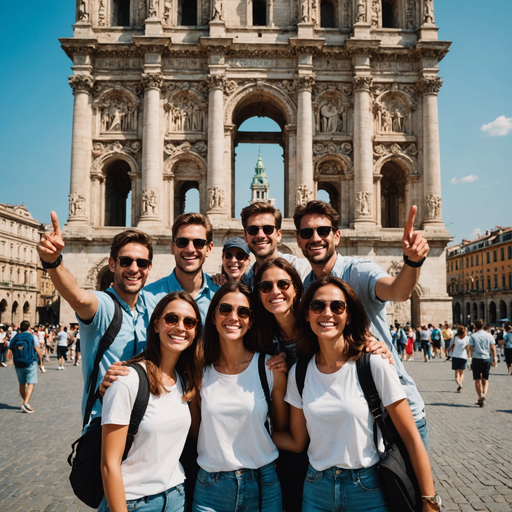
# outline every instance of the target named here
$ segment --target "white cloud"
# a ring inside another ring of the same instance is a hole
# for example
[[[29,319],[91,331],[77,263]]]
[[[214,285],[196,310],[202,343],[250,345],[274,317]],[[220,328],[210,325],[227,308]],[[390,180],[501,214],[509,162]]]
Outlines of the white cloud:
[[[471,183],[477,180],[479,176],[473,175],[469,175],[458,179],[454,177],[454,178],[451,179],[449,183],[453,185],[455,184],[462,183]]]
[[[475,228],[471,234],[470,236],[470,240],[473,240],[481,237],[482,236],[482,232],[480,228]]]
[[[483,133],[487,132],[489,136],[495,137],[496,136],[506,136],[512,129],[512,118],[507,118],[502,115],[492,122],[484,125],[480,128]]]

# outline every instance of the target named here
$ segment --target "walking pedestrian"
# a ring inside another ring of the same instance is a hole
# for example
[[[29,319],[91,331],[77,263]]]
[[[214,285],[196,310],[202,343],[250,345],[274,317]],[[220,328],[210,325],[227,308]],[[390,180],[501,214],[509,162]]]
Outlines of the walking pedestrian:
[[[59,365],[58,370],[64,370],[64,363],[67,359],[67,354],[69,349],[68,346],[68,335],[66,326],[61,325],[58,331],[56,336],[57,342],[57,353],[58,361]]]
[[[0,327],[0,366],[3,367],[7,367],[6,360],[6,354],[8,345],[7,334],[2,327],[1,329]]]
[[[442,331],[442,336],[444,343],[444,349],[445,353],[446,361],[449,361],[451,357],[450,354],[450,348],[452,344],[453,332],[451,328],[449,327],[448,323],[445,323],[443,328]]]
[[[455,378],[457,385],[457,392],[461,393],[464,376],[464,371],[467,366],[469,351],[469,338],[465,327],[460,325],[457,328],[457,332],[453,339],[449,348],[452,354],[452,368],[455,372]]]
[[[405,351],[406,353],[406,360],[409,361],[413,361],[414,359],[414,345],[416,337],[415,333],[411,326],[409,326],[407,333],[407,342]]]
[[[433,351],[433,358],[441,358],[441,344],[442,336],[441,331],[440,329],[433,326],[433,327],[430,334]]]
[[[512,375],[512,326],[508,323],[505,328],[506,332],[504,336],[504,345],[505,359],[508,369],[509,375]]]
[[[432,358],[431,349],[431,342],[430,331],[427,326],[424,325],[420,333],[421,347],[423,351],[423,355],[424,361],[428,363]]]

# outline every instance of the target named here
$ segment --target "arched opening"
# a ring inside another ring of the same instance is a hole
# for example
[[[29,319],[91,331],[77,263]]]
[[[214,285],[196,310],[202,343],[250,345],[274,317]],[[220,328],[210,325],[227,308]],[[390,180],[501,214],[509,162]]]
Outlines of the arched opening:
[[[339,201],[339,193],[337,188],[334,184],[327,182],[318,182],[317,189],[318,187],[317,199],[321,200],[328,203],[340,214]]]
[[[471,319],[473,323],[478,317],[477,306],[477,305],[475,302],[472,305],[472,315]]]
[[[129,175],[131,170],[129,164],[123,160],[117,160],[110,165],[106,172],[105,197],[105,226],[127,226],[127,212],[129,212],[131,220],[131,200],[127,207],[128,200],[131,190],[131,181]]]
[[[382,28],[395,28],[394,17],[394,9],[392,4],[388,1],[382,0]]]
[[[12,305],[11,312],[11,323],[15,323],[15,317],[17,316],[18,308],[18,302],[16,301],[14,301]]]
[[[497,322],[497,310],[496,305],[494,301],[491,301],[489,305],[489,323],[494,326]]]
[[[184,200],[184,204],[183,213],[198,212],[200,211],[200,196],[198,186],[191,188],[185,193]]]
[[[334,3],[330,0],[321,0],[320,7],[320,26],[324,28],[335,28],[336,24],[335,23],[335,12]]]
[[[461,316],[461,311],[460,302],[459,304],[458,302],[454,304],[453,313],[454,322],[457,324],[461,324],[462,323]]]
[[[23,306],[23,313],[24,315],[28,315],[30,312],[30,304],[26,301]]]
[[[126,27],[130,25],[130,0],[113,0],[112,26]]]
[[[194,212],[194,211],[199,212],[199,183],[196,181],[185,181],[176,183],[174,203],[174,216],[175,218],[183,213]]]
[[[197,0],[181,0],[179,4],[178,13],[179,21],[179,25],[186,26],[197,26]]]
[[[5,313],[7,309],[7,302],[4,298],[0,303],[0,323],[5,323],[6,319],[5,317]]]
[[[506,303],[502,300],[500,300],[499,307],[499,320],[507,318],[507,310]]]
[[[480,302],[479,307],[479,313],[478,317],[484,322],[486,322],[485,307],[484,303],[482,302]]]
[[[405,181],[403,169],[397,163],[392,161],[388,161],[381,167],[381,223],[383,228],[398,228],[403,226],[405,222]]]
[[[471,321],[470,310],[470,302],[466,303],[465,312],[465,317],[464,322],[465,320],[465,325],[469,325]]]
[[[252,6],[253,22],[253,26],[267,26],[267,8],[265,0],[253,0]]]
[[[105,291],[110,287],[114,280],[114,275],[112,271],[111,272],[107,264],[98,274],[97,287],[98,291]]]

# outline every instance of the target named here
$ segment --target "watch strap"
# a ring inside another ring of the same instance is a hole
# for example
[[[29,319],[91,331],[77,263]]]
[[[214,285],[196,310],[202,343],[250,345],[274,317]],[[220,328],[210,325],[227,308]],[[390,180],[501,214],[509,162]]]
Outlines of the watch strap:
[[[424,258],[421,260],[417,262],[416,262],[409,260],[408,256],[404,254],[403,255],[403,260],[405,264],[413,268],[418,268],[422,266],[426,258]]]
[[[45,262],[45,261],[41,259],[41,264],[44,269],[53,269],[58,267],[62,262],[63,258],[62,254],[60,254],[56,261],[52,263]]]

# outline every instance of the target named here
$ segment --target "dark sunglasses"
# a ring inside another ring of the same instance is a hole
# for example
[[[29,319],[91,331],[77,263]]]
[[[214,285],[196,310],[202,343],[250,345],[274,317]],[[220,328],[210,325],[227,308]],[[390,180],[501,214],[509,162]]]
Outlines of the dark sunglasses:
[[[326,307],[329,306],[332,313],[340,315],[343,314],[347,306],[345,302],[341,300],[337,300],[329,302],[324,301],[320,300],[312,300],[309,307],[315,314],[319,314],[323,313]]]
[[[258,226],[252,225],[247,227],[245,231],[251,236],[255,236],[260,232],[258,231],[262,230],[264,234],[268,236],[274,233],[276,226],[270,225]]]
[[[321,238],[326,238],[330,235],[331,231],[336,231],[336,228],[329,226],[321,226],[317,228],[303,228],[297,230],[298,235],[303,239],[307,240],[311,239],[315,230]]]
[[[208,242],[207,240],[203,239],[191,239],[183,237],[182,237],[175,239],[174,243],[178,248],[182,249],[187,248],[190,242],[191,241],[192,241],[195,249],[200,250],[204,248],[204,247]]]
[[[230,260],[234,257],[239,261],[243,261],[248,258],[247,254],[243,252],[232,253],[232,252],[227,251],[223,253],[223,257],[228,260]]]
[[[118,257],[119,263],[121,267],[130,267],[134,261],[135,261],[138,267],[141,268],[148,268],[151,264],[151,260],[142,258],[138,258],[136,259],[126,256],[121,256],[123,257]]]
[[[220,315],[224,317],[228,317],[232,312],[234,308],[231,304],[226,303],[222,303],[217,306]],[[251,314],[251,310],[247,307],[243,306],[238,306],[236,310],[237,316],[241,319],[245,319],[249,318]]]
[[[287,279],[281,279],[274,282],[272,281],[262,281],[258,284],[258,288],[261,293],[270,293],[273,289],[275,282],[277,287],[280,291],[284,291],[288,289],[291,284],[291,280]]]
[[[175,326],[182,318],[183,324],[186,330],[190,330],[196,327],[198,321],[196,318],[188,317],[181,317],[175,313],[168,313],[163,316],[164,323],[168,326]]]

